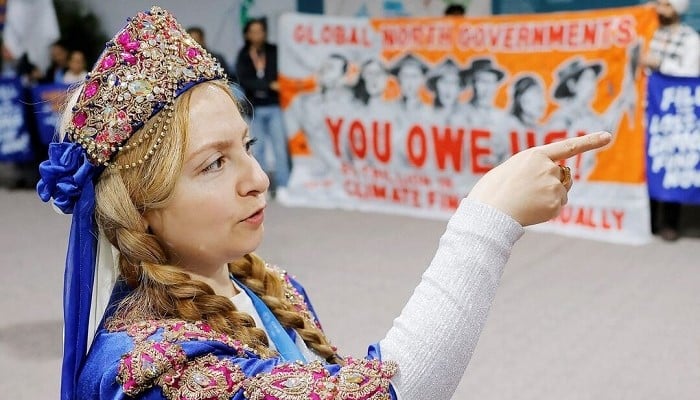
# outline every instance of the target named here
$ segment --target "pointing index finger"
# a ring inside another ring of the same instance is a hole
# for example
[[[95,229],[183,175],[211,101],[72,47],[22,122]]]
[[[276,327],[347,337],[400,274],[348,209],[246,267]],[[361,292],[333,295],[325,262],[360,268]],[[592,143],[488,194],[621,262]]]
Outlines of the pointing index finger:
[[[566,159],[581,153],[602,147],[610,143],[612,136],[609,132],[599,132],[595,133],[573,138],[571,138],[541,146],[538,149],[548,156],[551,160],[556,161]]]

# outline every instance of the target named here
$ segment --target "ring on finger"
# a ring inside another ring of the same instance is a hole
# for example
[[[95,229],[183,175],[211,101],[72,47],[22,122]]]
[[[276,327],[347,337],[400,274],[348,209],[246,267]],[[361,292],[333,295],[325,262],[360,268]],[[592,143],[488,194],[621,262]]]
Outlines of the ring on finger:
[[[566,166],[559,165],[559,167],[561,171],[561,175],[560,180],[562,184],[566,187],[567,187],[571,184],[572,180],[570,167]]]

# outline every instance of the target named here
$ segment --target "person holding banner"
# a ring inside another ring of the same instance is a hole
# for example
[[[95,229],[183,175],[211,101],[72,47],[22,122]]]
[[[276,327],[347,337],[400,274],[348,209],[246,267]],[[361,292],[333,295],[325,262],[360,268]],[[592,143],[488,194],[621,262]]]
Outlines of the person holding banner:
[[[592,134],[522,151],[483,176],[452,216],[433,261],[391,330],[361,358],[344,357],[325,336],[303,287],[290,275],[253,254],[262,240],[267,176],[251,154],[252,138],[220,65],[186,33],[170,13],[158,7],[138,14],[110,41],[85,82],[70,95],[61,128],[65,140],[50,144],[49,159],[40,166],[39,197],[73,216],[66,268],[64,295],[64,346],[61,399],[150,399],[450,399],[473,352],[512,247],[524,231],[522,227],[550,220],[565,205],[572,183],[570,171],[556,162],[610,143],[609,133]]]
[[[643,59],[643,65],[653,71],[657,71],[666,75],[682,77],[700,77],[700,36],[691,26],[681,23],[681,16],[688,10],[689,0],[657,0],[656,7],[660,26],[652,38],[648,52]],[[650,198],[651,223],[652,233],[658,233],[665,241],[676,241],[679,237],[681,203],[668,201],[659,201]]]
[[[689,6],[689,0],[656,0],[656,9],[660,26],[654,34],[650,43],[648,52],[643,60],[643,64],[650,69],[667,75],[693,77],[700,76],[700,35],[690,26],[681,22],[682,15],[686,12]]]

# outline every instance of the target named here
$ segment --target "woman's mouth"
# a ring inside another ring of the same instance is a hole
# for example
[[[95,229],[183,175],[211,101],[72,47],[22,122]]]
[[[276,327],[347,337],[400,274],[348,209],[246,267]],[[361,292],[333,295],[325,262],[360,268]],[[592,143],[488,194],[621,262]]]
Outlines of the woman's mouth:
[[[258,210],[254,213],[249,216],[245,219],[242,221],[248,223],[255,226],[258,226],[262,224],[264,220],[264,207]]]

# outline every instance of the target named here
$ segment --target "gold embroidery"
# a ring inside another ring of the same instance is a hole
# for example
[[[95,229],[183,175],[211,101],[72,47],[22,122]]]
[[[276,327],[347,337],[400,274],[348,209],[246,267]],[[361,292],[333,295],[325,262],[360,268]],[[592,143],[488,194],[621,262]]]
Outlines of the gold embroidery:
[[[327,343],[331,343],[325,335],[319,322],[314,317],[310,311],[303,297],[292,284],[286,272],[276,267],[268,267],[277,273],[278,273],[283,282],[284,286],[285,297],[292,305],[297,312],[310,324],[316,326],[319,330],[321,335],[323,335]]]
[[[383,363],[378,360],[354,360],[350,359],[347,365],[341,368],[337,375],[331,377],[321,362],[317,361],[307,365],[295,364],[283,364],[276,367],[269,373],[255,376],[244,383],[244,396],[251,400],[304,400],[314,398],[340,400],[390,400],[389,380],[396,372],[396,364],[392,362]]]
[[[128,323],[122,320],[111,320],[106,325],[107,330],[111,332],[123,331],[133,338],[135,342],[144,341],[156,333],[158,329],[162,329],[162,339],[170,343],[189,341],[213,341],[225,344],[229,347],[236,350],[236,355],[240,357],[247,357],[246,352],[254,353],[262,358],[254,349],[238,340],[227,335],[213,330],[208,324],[202,321],[191,322],[182,320],[172,319],[167,319],[163,320],[150,320]]]
[[[342,399],[351,399],[386,400],[390,399],[389,388],[389,379],[394,376],[397,370],[397,365],[393,362],[382,362],[378,360],[349,360],[348,364],[341,369],[337,376],[338,395],[337,398]]]
[[[124,392],[129,395],[133,396],[152,386],[154,380],[160,376],[166,371],[177,367],[186,361],[186,355],[179,345],[163,342],[142,341],[144,342],[137,342],[132,351],[121,357],[117,376],[117,380],[122,386]]]
[[[326,378],[330,375],[325,369],[320,361],[316,361],[306,365],[294,364],[285,364],[275,367],[270,373],[260,374],[248,380],[244,385],[244,396],[251,400],[265,400],[269,399],[290,400],[306,400],[311,398],[311,394],[318,394],[315,389],[316,381],[321,378]],[[323,396],[320,398],[327,398],[327,396]]]
[[[172,400],[225,400],[231,398],[241,387],[246,377],[239,366],[226,359],[219,360],[216,356],[210,354],[190,361],[179,371],[170,371],[162,376],[158,381],[166,398]]]

